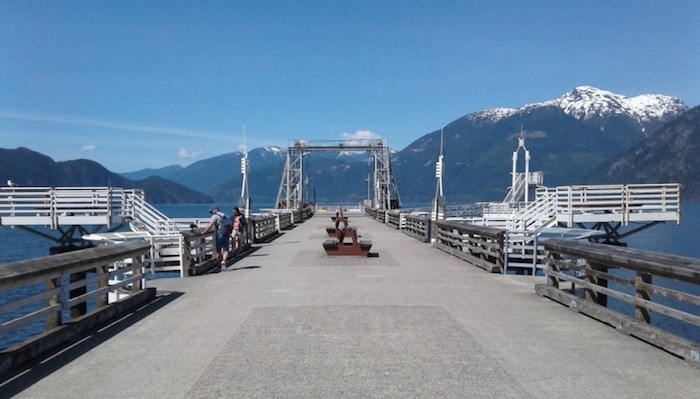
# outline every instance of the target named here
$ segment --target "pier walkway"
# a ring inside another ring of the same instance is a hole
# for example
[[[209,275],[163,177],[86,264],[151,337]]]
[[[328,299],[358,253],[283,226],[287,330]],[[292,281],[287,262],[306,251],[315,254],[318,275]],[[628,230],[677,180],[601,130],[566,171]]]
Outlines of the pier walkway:
[[[319,214],[271,242],[255,246],[259,249],[222,272],[189,278],[160,279],[148,282],[160,292],[156,301],[26,371],[0,387],[0,397],[39,398],[357,398],[449,397],[454,398],[700,398],[700,371],[680,359],[535,293],[534,283],[543,277],[511,276],[490,273],[359,214],[350,214],[350,222],[364,239],[372,240],[371,257],[327,257],[322,245],[331,222],[328,214]]]

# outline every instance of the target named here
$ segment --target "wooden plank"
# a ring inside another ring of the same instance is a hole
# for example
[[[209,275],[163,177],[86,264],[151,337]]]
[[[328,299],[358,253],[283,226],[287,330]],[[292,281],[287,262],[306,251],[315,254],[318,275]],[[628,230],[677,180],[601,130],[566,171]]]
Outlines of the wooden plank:
[[[591,275],[613,281],[619,284],[631,287],[638,287],[651,292],[651,293],[679,301],[688,303],[696,306],[700,306],[700,297],[695,295],[690,294],[676,290],[660,286],[636,281],[616,275],[595,270],[586,270],[585,267],[576,265],[570,262],[562,261],[553,261],[553,263],[558,265],[561,268],[584,272]]]
[[[498,273],[502,272],[502,268],[498,265],[487,261],[481,258],[472,255],[457,248],[450,247],[443,244],[437,243],[436,248],[453,255],[487,271],[491,273]]]
[[[562,272],[556,272],[549,270],[546,275],[553,276],[561,280],[569,281],[585,288],[620,300],[634,305],[639,306],[670,317],[695,325],[700,326],[700,316],[698,316],[659,304],[631,295],[623,293],[607,288],[596,285],[582,279],[577,278],[573,276],[567,275]]]
[[[40,281],[50,278],[62,273],[69,273],[86,270],[97,265],[109,263],[115,259],[125,259],[149,252],[150,244],[145,242],[134,242],[90,248],[28,260],[9,263],[0,268],[0,288],[5,289]]]
[[[691,258],[658,253],[649,251],[635,250],[609,245],[592,243],[578,240],[574,241],[555,238],[551,238],[542,241],[543,245],[547,251],[584,258],[590,261],[611,266],[623,266],[630,269],[689,282],[700,285],[700,260]]]
[[[636,337],[684,359],[687,362],[696,366],[700,366],[700,345],[645,323],[641,323],[627,316],[623,315],[591,302],[583,300],[573,295],[544,284],[536,284],[535,289],[538,294],[547,297],[568,307],[573,310],[584,314],[612,326],[619,331]]]
[[[438,221],[437,225],[439,229],[448,230],[454,229],[462,233],[469,233],[478,234],[482,236],[491,237],[495,238],[501,236],[505,234],[506,230],[490,227],[480,226],[469,224],[462,224],[453,222],[445,221]]]

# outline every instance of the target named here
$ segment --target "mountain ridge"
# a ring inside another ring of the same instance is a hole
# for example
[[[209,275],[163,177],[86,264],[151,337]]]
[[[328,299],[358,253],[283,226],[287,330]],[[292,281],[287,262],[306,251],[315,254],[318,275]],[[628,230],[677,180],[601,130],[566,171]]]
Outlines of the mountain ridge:
[[[616,158],[606,161],[595,171],[594,176],[601,176],[600,182],[624,182],[628,184],[638,183],[643,184],[670,181],[683,182],[682,194],[684,198],[700,199],[700,106],[696,106],[658,129],[652,136],[629,149]]]
[[[532,157],[530,171],[545,171],[545,185],[594,184],[602,165],[652,136],[656,128],[677,117],[687,106],[677,98],[661,95],[644,95],[629,97],[586,86],[579,86],[556,99],[527,104],[519,108],[493,108],[464,115],[444,127],[444,178],[445,194],[451,203],[503,200],[510,184],[511,154],[517,147],[517,137],[524,136]],[[320,202],[361,201],[367,194],[367,177],[372,173],[367,153],[347,153],[340,151],[308,154],[304,157],[306,176],[310,178],[307,196]],[[233,152],[198,161],[186,167],[171,166],[126,173],[121,176],[155,176],[167,179],[198,192],[203,192],[214,201],[231,201],[240,195],[241,177],[239,166],[242,152]],[[440,151],[440,131],[436,130],[418,138],[401,151],[392,151],[391,159],[403,202],[429,202],[435,194],[435,162]],[[272,203],[276,197],[286,158],[286,149],[273,146],[256,148],[248,152],[250,161],[249,190],[255,202]],[[33,160],[25,169],[35,173],[56,174],[49,166],[50,157]],[[96,168],[94,173],[103,175],[103,180],[115,179]],[[178,201],[191,202],[181,197]],[[155,190],[161,190],[154,181]],[[70,169],[68,163],[61,168]]]
[[[658,120],[667,120],[679,115],[688,109],[687,105],[681,100],[675,97],[658,94],[644,94],[633,97],[629,97],[590,86],[579,86],[555,99],[542,102],[529,103],[519,108],[492,108],[470,114],[465,116],[473,120],[485,119],[495,123],[502,119],[543,107],[553,107],[561,109],[567,114],[577,119],[588,121],[600,119],[612,116],[626,116],[635,121],[644,133],[658,126]]]
[[[209,196],[155,175],[142,180],[131,180],[108,170],[97,162],[85,159],[55,162],[49,157],[24,147],[13,149],[6,149],[0,148],[0,175],[21,186],[59,187],[82,186],[103,186],[144,189],[146,200],[153,203],[176,203],[180,202],[209,203],[214,200]]]

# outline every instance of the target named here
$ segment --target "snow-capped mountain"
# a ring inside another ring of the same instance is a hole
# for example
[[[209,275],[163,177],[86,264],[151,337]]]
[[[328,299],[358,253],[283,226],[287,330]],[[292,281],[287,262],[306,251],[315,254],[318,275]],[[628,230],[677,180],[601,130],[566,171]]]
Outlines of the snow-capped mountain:
[[[579,120],[592,121],[615,117],[626,117],[631,119],[640,127],[642,131],[646,132],[649,124],[656,128],[659,121],[668,120],[679,115],[688,110],[687,105],[680,99],[666,95],[654,94],[647,94],[630,97],[589,86],[579,86],[556,99],[538,103],[528,104],[520,108],[494,108],[468,115],[467,118],[475,122],[489,122],[494,123],[512,116],[545,107],[560,109],[566,114]]]
[[[682,101],[674,97],[650,94],[630,97],[587,86],[580,86],[553,100],[531,103],[518,108],[493,108],[463,116],[444,126],[444,176],[445,192],[450,201],[465,202],[503,199],[511,181],[512,153],[517,147],[517,137],[524,134],[532,159],[531,170],[545,171],[545,185],[592,184],[602,173],[593,173],[597,166],[610,159],[618,159],[619,155],[652,134],[657,128],[675,118],[688,108]],[[367,193],[366,176],[372,171],[367,152],[346,152],[316,152],[308,154],[304,159],[311,186],[319,202],[341,200],[361,200]],[[437,130],[419,138],[398,153],[392,151],[392,168],[396,173],[402,201],[428,202],[435,194],[435,162],[440,151],[441,131]],[[241,177],[238,168],[241,152],[235,152],[200,161],[168,175],[169,179],[208,194],[220,202],[239,196]],[[250,162],[249,188],[258,201],[272,202],[278,191],[287,151],[284,147],[260,147],[248,151]],[[226,174],[210,173],[214,170],[226,170]]]
[[[634,118],[641,124],[652,120],[665,119],[677,116],[689,109],[680,99],[674,97],[656,94],[646,94],[633,97],[629,97],[588,86],[580,86],[555,100],[543,103],[546,105],[553,105],[563,109],[565,113],[579,119],[587,120],[615,115],[625,114]]]
[[[525,135],[532,160],[531,169],[546,172],[545,185],[587,184],[597,176],[590,176],[595,167],[606,160],[614,157],[653,134],[656,129],[685,112],[688,108],[681,100],[668,96],[651,94],[629,97],[588,86],[580,86],[553,100],[531,103],[518,108],[493,108],[462,116],[444,127],[444,185],[450,187],[451,197],[473,200],[497,200],[506,194],[512,168],[512,153],[517,147],[517,137]],[[396,169],[403,200],[418,201],[434,194],[434,165],[440,150],[441,135],[439,129],[416,140],[392,158],[392,166]]]

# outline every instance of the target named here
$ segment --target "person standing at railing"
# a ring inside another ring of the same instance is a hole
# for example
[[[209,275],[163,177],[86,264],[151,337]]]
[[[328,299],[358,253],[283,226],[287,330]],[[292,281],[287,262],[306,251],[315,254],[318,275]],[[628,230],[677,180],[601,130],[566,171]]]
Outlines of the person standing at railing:
[[[233,210],[233,234],[235,249],[240,249],[245,242],[245,238],[247,222],[245,217],[237,206]]]
[[[215,242],[217,261],[221,262],[223,266],[228,259],[230,248],[229,244],[233,227],[232,221],[222,212],[216,206],[210,210],[211,215],[212,215],[208,224],[202,231],[202,233],[207,233],[216,231]]]

